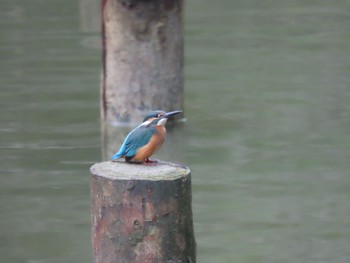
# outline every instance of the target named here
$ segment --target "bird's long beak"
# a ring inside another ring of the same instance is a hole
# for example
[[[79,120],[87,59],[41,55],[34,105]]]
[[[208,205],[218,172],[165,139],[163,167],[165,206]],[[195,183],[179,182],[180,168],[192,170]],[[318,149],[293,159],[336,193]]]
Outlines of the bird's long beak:
[[[164,118],[168,118],[175,115],[184,112],[181,110],[175,110],[177,111],[173,111],[165,113],[166,114],[162,117]]]

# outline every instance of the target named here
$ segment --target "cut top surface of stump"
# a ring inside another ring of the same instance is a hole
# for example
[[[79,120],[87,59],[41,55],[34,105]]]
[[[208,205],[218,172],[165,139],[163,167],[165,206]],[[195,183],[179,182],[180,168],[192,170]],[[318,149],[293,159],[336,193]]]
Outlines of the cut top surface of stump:
[[[190,172],[189,168],[182,165],[159,161],[156,164],[152,165],[132,164],[124,162],[114,162],[110,161],[98,163],[94,164],[90,169],[91,173],[95,175],[100,176],[111,179],[140,180],[151,180],[155,181],[162,180],[172,180],[187,176]]]

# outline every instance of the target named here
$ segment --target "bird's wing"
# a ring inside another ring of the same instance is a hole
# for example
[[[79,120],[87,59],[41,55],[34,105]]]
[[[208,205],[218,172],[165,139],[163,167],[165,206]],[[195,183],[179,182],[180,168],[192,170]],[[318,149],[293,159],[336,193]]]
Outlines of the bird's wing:
[[[154,133],[156,133],[156,128],[154,127],[139,126],[133,130],[128,134],[123,143],[120,149],[117,153],[112,156],[112,160],[116,160],[117,159],[125,156],[127,157],[131,157],[135,155],[138,149],[147,144],[151,138]]]
[[[125,156],[130,157],[135,155],[138,149],[142,147],[147,144],[150,140],[152,136],[156,131],[156,127],[149,127],[141,126],[131,132],[127,137],[124,143],[125,145]]]
[[[129,136],[136,130],[140,128],[141,127],[143,126],[140,125],[138,126],[129,133],[124,140],[124,141],[118,152],[114,154],[111,158],[113,160],[117,160],[115,159],[122,158],[124,155],[125,157],[126,151],[126,145],[128,141]]]

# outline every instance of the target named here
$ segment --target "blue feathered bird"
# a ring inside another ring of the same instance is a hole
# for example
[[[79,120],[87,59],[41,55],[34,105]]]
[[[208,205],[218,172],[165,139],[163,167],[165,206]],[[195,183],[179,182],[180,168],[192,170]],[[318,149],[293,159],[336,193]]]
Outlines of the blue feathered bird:
[[[126,162],[139,163],[150,162],[149,157],[155,153],[161,147],[165,140],[166,132],[165,125],[169,117],[173,116],[182,112],[181,110],[167,112],[156,110],[148,113],[145,117],[142,124],[141,124],[131,131],[126,137],[122,145],[117,153],[112,156],[112,162],[119,158],[125,158]]]

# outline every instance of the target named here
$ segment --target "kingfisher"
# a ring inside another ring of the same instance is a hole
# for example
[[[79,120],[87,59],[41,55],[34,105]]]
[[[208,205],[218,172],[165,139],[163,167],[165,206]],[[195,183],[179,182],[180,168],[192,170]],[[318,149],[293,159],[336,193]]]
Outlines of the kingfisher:
[[[165,140],[166,134],[166,130],[165,125],[169,117],[171,117],[182,112],[182,110],[178,110],[169,112],[159,110],[155,110],[150,112],[144,117],[143,122],[129,133],[126,137],[122,145],[117,153],[112,156],[112,162],[119,158],[123,158],[124,156],[126,162],[131,163],[155,163],[156,161],[149,160],[149,157],[159,150]]]

